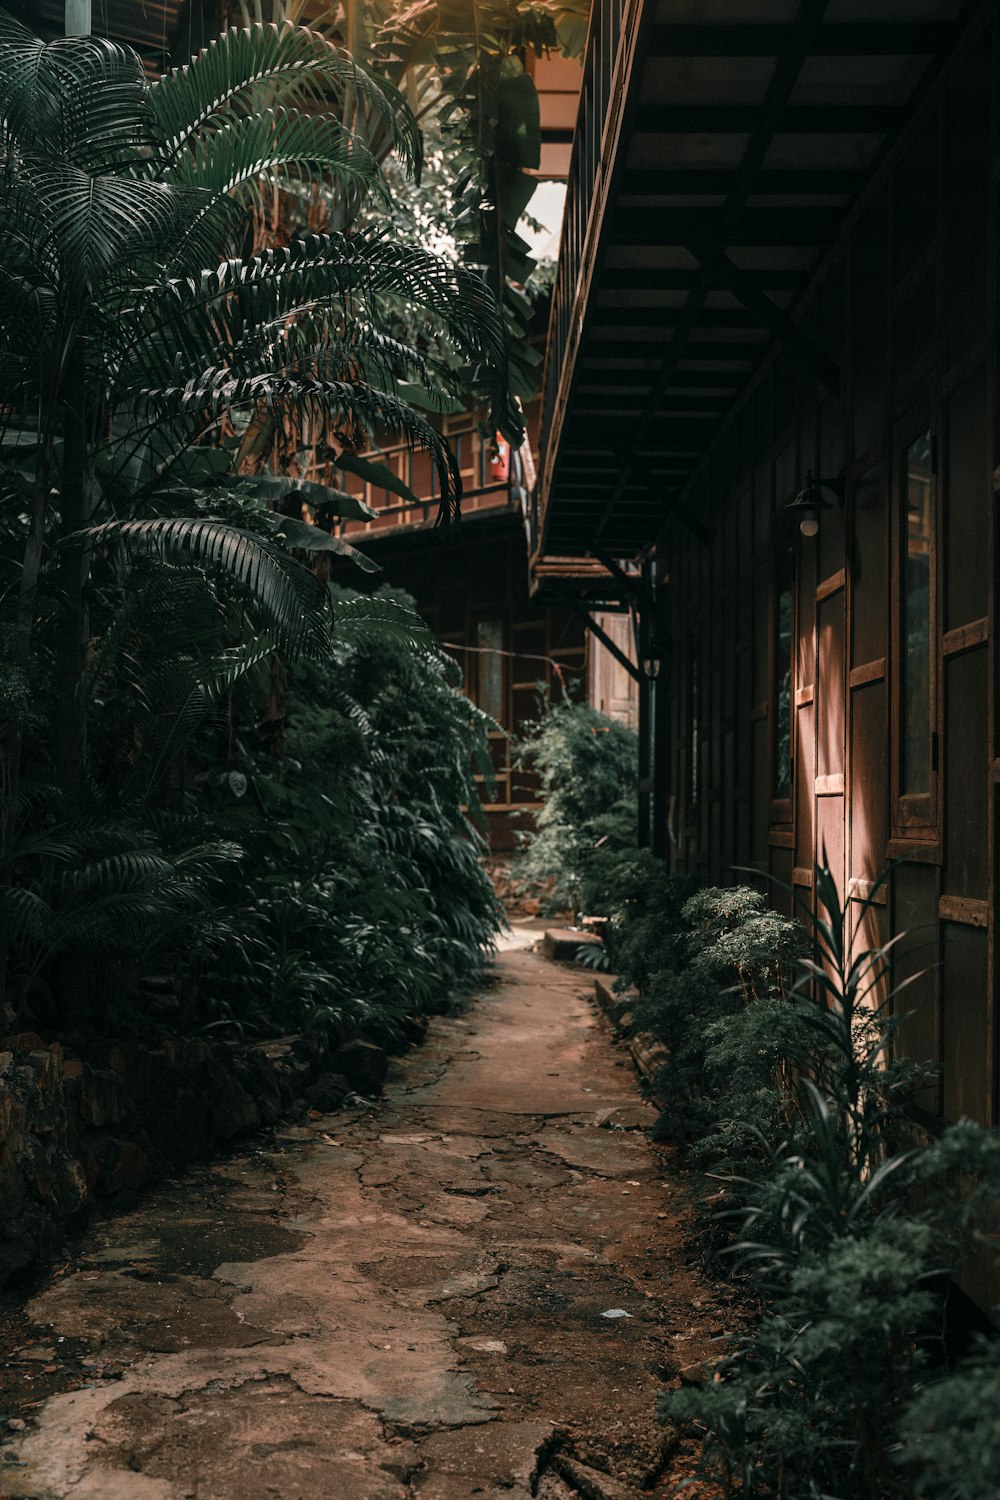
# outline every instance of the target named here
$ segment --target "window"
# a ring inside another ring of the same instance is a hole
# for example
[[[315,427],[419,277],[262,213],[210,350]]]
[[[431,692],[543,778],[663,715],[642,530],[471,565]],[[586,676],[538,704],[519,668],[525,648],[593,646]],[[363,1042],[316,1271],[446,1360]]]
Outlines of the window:
[[[697,639],[692,639],[689,648],[689,744],[688,771],[688,811],[696,809],[700,801],[701,785],[700,741],[701,726],[700,721],[700,686],[698,653],[701,646]]]
[[[772,798],[781,801],[789,801],[792,789],[792,643],[794,557],[791,552],[782,552],[776,558],[773,634],[773,749]]]
[[[937,835],[937,817],[936,524],[936,443],[926,404],[896,430],[894,652],[895,825],[901,836]]]
[[[503,622],[500,618],[480,619],[477,625],[478,695],[478,706],[501,724],[505,723],[504,693]]]
[[[933,490],[932,435],[926,429],[905,448],[902,489],[905,508],[904,549],[902,576],[902,649],[900,665],[902,694],[901,757],[901,795],[929,795],[931,788],[931,566],[933,551]]]

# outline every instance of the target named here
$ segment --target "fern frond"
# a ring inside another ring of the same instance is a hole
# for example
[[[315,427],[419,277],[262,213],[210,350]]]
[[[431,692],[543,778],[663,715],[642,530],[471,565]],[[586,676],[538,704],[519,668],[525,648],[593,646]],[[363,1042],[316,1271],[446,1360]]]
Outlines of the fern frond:
[[[152,556],[174,566],[221,571],[244,589],[264,627],[271,632],[285,650],[318,653],[329,647],[330,613],[325,589],[310,571],[265,538],[213,520],[159,519],[142,521],[105,523],[85,533],[93,546],[120,546],[135,556]]]
[[[288,108],[266,109],[223,125],[198,139],[192,150],[181,152],[164,174],[166,182],[206,191],[206,211],[220,199],[234,192],[257,202],[262,190],[261,179],[288,188],[309,189],[318,184],[334,187],[348,183],[353,189],[373,190],[384,203],[389,193],[378,163],[370,152],[335,119]]]
[[[162,76],[150,89],[153,113],[171,153],[178,154],[206,129],[294,98],[297,102],[329,105],[331,96],[342,109],[357,100],[391,132],[396,151],[411,168],[419,162],[419,132],[408,109],[402,108],[400,98],[317,31],[295,26],[256,25],[246,29],[228,29],[185,66]]]

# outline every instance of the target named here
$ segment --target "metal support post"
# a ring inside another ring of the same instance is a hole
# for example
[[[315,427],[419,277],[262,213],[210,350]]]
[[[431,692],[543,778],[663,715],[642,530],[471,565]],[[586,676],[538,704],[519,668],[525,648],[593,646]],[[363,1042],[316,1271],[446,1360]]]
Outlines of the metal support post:
[[[64,19],[65,36],[89,36],[92,31],[92,0],[65,0]]]

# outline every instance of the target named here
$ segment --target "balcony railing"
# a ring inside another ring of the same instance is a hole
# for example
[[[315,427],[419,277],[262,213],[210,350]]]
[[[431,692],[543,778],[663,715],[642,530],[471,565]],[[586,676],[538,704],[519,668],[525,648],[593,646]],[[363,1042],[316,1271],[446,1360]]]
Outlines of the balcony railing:
[[[540,501],[530,507],[533,537],[544,520],[547,481],[565,410],[607,190],[617,142],[623,106],[644,0],[594,0],[568,181],[558,264],[551,308],[544,379],[540,450]]]
[[[425,452],[412,450],[404,444],[389,445],[370,455],[393,470],[394,474],[419,497],[417,504],[377,485],[341,475],[337,481],[379,512],[371,521],[348,521],[341,524],[340,531],[356,540],[366,535],[377,535],[392,529],[424,526],[433,522],[438,508],[439,484],[436,471]],[[477,426],[470,421],[469,425],[448,430],[447,436],[455,454],[463,485],[462,513],[467,517],[481,510],[507,507],[518,503],[523,483],[518,455],[500,465],[494,463],[489,443],[484,440]]]

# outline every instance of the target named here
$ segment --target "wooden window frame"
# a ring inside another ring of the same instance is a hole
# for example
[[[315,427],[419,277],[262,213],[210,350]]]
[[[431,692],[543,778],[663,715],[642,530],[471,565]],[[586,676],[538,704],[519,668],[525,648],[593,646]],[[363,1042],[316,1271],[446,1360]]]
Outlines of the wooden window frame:
[[[474,703],[483,711],[494,717],[501,727],[501,732],[489,731],[489,739],[510,738],[512,717],[511,702],[511,675],[508,670],[508,623],[504,612],[485,611],[471,617],[474,641],[476,648],[475,661],[476,665]],[[482,671],[484,658],[481,650],[480,629],[485,623],[497,623],[500,627],[500,642],[499,653],[501,714],[493,715],[483,702],[483,680]]]
[[[796,685],[795,676],[797,613],[797,555],[794,537],[786,553],[773,546],[771,554],[769,624],[768,699],[769,822],[771,826],[786,828],[792,826],[795,797]],[[780,573],[783,565],[788,567],[788,585],[791,603],[789,662],[789,791],[786,797],[776,797],[778,745],[778,656]]]
[[[891,774],[892,842],[937,843],[940,839],[941,777],[939,746],[941,742],[940,590],[942,498],[939,436],[941,428],[937,400],[929,391],[892,424],[890,489],[891,605],[890,662],[891,688]],[[913,442],[926,430],[931,436],[933,494],[932,501],[929,626],[929,708],[930,760],[929,789],[926,793],[903,793],[905,728],[903,695],[905,663],[904,634],[904,577],[907,530],[905,523],[907,494],[906,455]]]

